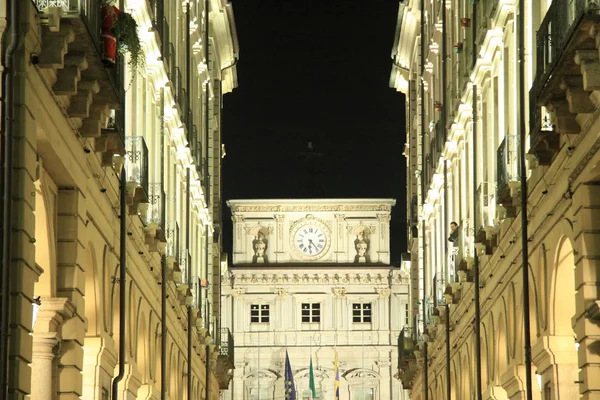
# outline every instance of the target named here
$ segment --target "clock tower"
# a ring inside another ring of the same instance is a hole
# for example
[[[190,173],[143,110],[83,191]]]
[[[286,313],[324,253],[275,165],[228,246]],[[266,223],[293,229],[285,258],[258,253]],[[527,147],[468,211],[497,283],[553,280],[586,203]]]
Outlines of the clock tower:
[[[234,232],[233,249],[233,265],[260,264],[318,263],[323,264],[389,264],[389,227],[391,207],[396,203],[394,199],[302,199],[298,200],[281,199],[277,200],[232,200],[227,203],[232,211]]]
[[[233,335],[235,366],[232,385],[223,395],[223,400],[272,400],[284,398],[285,361],[289,357],[298,399],[333,400],[336,375],[341,398],[371,400],[408,400],[408,394],[394,377],[398,372],[398,355],[397,338],[404,327],[410,325],[409,298],[409,267],[390,265],[390,240],[389,233],[391,209],[395,204],[394,199],[280,199],[276,200],[232,200],[227,203],[233,214],[233,252],[232,263],[222,277],[222,327],[231,331]]]

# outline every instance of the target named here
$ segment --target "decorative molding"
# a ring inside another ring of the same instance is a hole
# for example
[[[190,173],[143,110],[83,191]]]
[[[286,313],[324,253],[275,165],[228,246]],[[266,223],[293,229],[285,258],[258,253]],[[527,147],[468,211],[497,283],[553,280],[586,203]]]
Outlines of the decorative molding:
[[[368,230],[367,234],[368,236],[376,232],[377,228],[377,224],[372,224],[368,225],[364,223],[362,221],[357,224],[349,224],[347,227],[347,232],[350,234],[357,235],[362,232],[364,233],[365,230]]]
[[[289,293],[288,289],[279,287],[277,288],[275,288],[274,292],[277,296],[278,299],[283,299],[281,300],[287,299],[288,295],[289,297]]]
[[[273,233],[274,229],[273,225],[271,224],[262,225],[261,223],[257,223],[256,225],[249,226],[245,226],[244,229],[246,235],[251,235],[256,236],[260,231],[268,237],[269,236]],[[266,228],[266,233],[265,231]]]
[[[336,212],[359,211],[380,211],[391,212],[391,205],[375,204],[366,204],[344,205],[339,204],[307,205],[266,205],[230,205],[232,213],[265,212]]]
[[[383,299],[387,299],[389,298],[391,294],[391,290],[388,288],[377,288],[376,290],[379,295],[380,298]]]
[[[346,289],[344,288],[332,288],[332,291],[336,299],[344,298],[346,294]]]
[[[351,381],[357,381],[364,382],[362,381],[371,382],[375,381],[375,382],[379,383],[382,377],[376,372],[371,370],[356,368],[358,369],[353,369],[345,373],[343,377],[351,383]]]
[[[298,274],[280,273],[274,273],[270,274],[264,273],[234,273],[234,283],[245,285],[252,284],[286,284],[290,285],[307,284],[318,284],[322,285],[341,284],[367,284],[376,285],[380,287],[388,287],[388,280],[385,274],[358,273],[336,274],[332,276],[330,273],[302,273]],[[408,276],[395,275],[394,283],[408,283]]]
[[[233,289],[232,290],[232,294],[234,298],[237,298],[244,295],[246,293],[247,289],[245,288],[235,288]]]

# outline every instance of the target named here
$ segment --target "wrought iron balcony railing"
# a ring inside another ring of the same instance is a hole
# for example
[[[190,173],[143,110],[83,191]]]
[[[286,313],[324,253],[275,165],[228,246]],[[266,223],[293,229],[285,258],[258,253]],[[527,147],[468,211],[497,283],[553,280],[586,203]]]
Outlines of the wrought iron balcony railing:
[[[600,18],[600,5],[597,0],[554,0],[548,9],[544,18],[537,32],[536,39],[536,75],[530,93],[530,97],[537,100],[542,90],[552,75],[563,54],[565,49],[572,38],[583,18],[587,16],[596,20]]]
[[[219,350],[221,356],[226,356],[233,359],[234,355],[234,341],[233,336],[229,328],[220,328],[220,345]]]
[[[401,365],[405,363],[409,359],[414,359],[415,357],[413,352],[414,350],[414,341],[413,328],[404,326],[401,331],[398,338],[398,346],[399,364]]]
[[[163,36],[164,22],[165,21],[164,14],[164,4],[163,0],[147,0],[147,4],[149,5],[149,9],[151,12],[151,16],[152,26],[154,30],[158,33],[158,37],[162,40]]]
[[[481,182],[476,191],[476,196],[478,203],[478,212],[476,218],[475,224],[476,229],[486,228],[494,225],[494,208],[495,184],[492,182]]]
[[[117,134],[123,144],[125,141],[124,131],[125,125],[125,120],[124,113],[122,109],[115,109],[111,111],[110,116],[108,120],[107,127],[103,131],[111,131]]]
[[[180,252],[179,248],[179,240],[180,236],[179,227],[177,221],[172,220],[167,222],[166,227],[166,238],[167,242],[166,251],[166,257],[173,258],[179,261]]]
[[[146,200],[149,192],[148,179],[148,149],[144,139],[142,136],[128,136],[125,138],[126,160],[125,166],[126,170],[126,178],[128,184],[133,183],[137,184],[137,187],[143,189]]]
[[[499,205],[506,201],[510,189],[509,184],[511,182],[519,182],[519,158],[520,144],[519,137],[516,135],[507,134],[497,150],[497,189],[496,198]]]
[[[88,66],[86,72],[87,76],[97,80],[101,88],[100,93],[95,96],[105,98],[108,104],[121,104],[124,99],[124,65],[123,58],[117,53],[115,65],[106,68],[101,61],[103,52],[102,35],[103,8],[101,1],[93,0],[32,0],[38,12],[42,15],[52,8],[62,8],[62,19],[69,19],[76,35],[74,42],[69,44],[69,49],[86,55]]]

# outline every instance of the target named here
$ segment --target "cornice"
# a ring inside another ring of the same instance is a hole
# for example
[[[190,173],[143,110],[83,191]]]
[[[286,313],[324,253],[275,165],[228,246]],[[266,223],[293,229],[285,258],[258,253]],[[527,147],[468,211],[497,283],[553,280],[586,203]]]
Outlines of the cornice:
[[[361,211],[380,211],[391,212],[391,208],[393,204],[307,204],[235,204],[231,202],[227,202],[233,213],[264,212],[338,212]]]

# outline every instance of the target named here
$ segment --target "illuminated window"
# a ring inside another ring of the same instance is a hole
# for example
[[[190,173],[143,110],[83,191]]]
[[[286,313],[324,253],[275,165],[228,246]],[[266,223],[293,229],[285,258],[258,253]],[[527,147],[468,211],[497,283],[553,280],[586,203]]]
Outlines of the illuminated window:
[[[301,318],[302,323],[319,323],[321,314],[320,303],[302,303]]]
[[[251,304],[251,323],[269,323],[269,304]]]
[[[371,323],[372,319],[372,307],[371,303],[353,303],[352,310],[352,317],[354,323]]]

